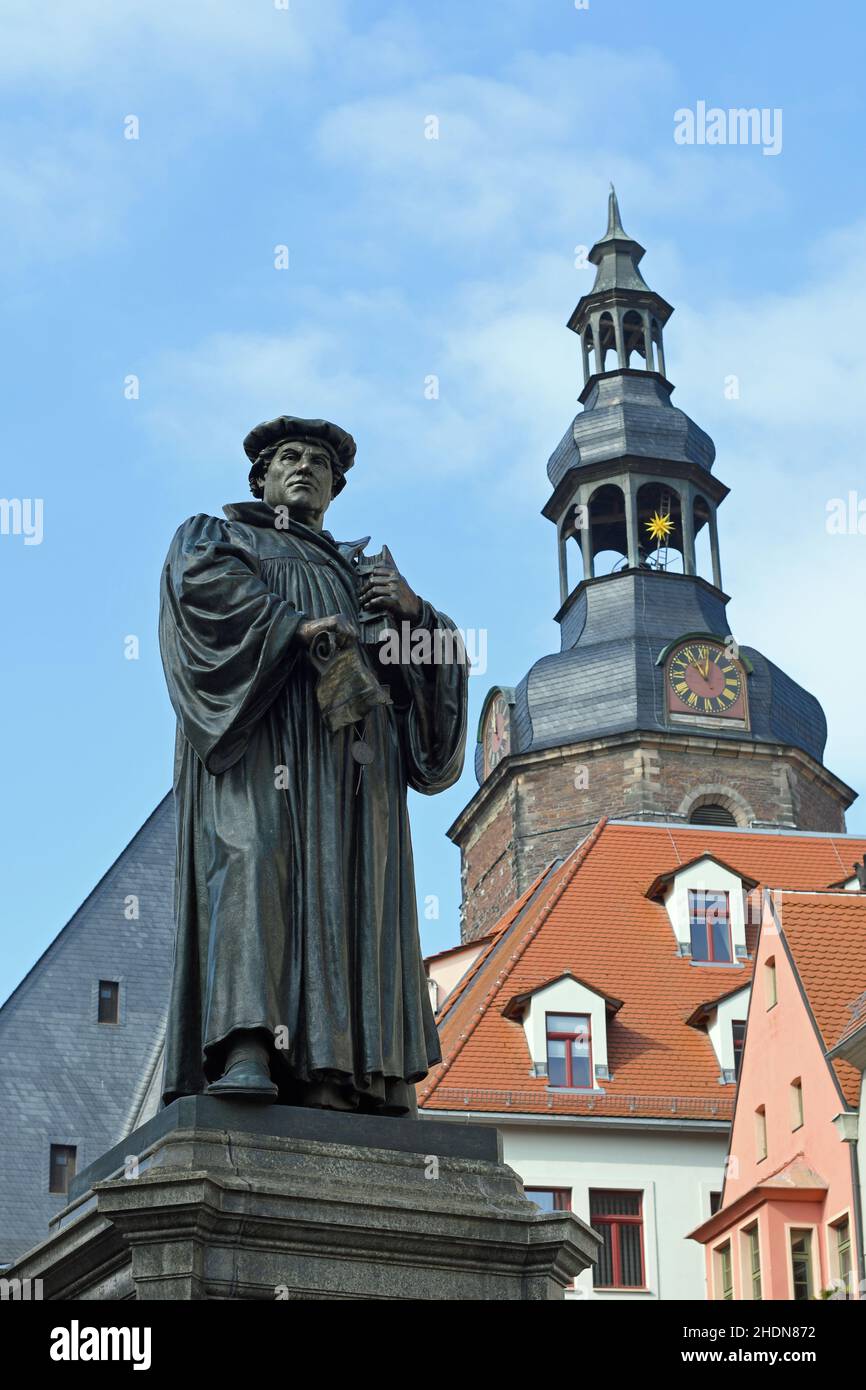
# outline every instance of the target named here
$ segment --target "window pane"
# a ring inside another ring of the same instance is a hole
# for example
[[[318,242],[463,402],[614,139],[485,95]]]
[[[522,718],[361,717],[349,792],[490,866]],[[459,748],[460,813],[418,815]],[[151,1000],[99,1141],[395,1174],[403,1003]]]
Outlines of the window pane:
[[[613,1237],[612,1226],[605,1222],[593,1227],[602,1238],[603,1243],[599,1251],[597,1262],[593,1268],[593,1281],[596,1286],[611,1287],[613,1283],[612,1241]]]
[[[641,1213],[641,1194],[628,1192],[595,1190],[590,1192],[590,1208],[591,1218],[598,1216],[624,1215],[638,1217]]]
[[[529,1189],[525,1189],[528,1198],[545,1212],[552,1212],[557,1209],[555,1202],[556,1194],[554,1190]]]
[[[641,1225],[637,1223],[623,1223],[618,1226],[620,1244],[621,1284],[625,1287],[642,1287],[644,1282],[643,1278],[641,1242]]]
[[[708,940],[706,921],[698,923],[692,922],[691,927],[691,955],[694,960],[705,961],[709,959]]]
[[[566,1051],[567,1043],[563,1040],[548,1040],[548,1080],[550,1085],[563,1087],[567,1084],[566,1069]]]
[[[549,1014],[547,1018],[547,1029],[548,1035],[552,1033],[560,1033],[573,1034],[586,1031],[588,1027],[588,1020],[585,1016]]]
[[[749,1260],[752,1291],[752,1299],[759,1302],[762,1298],[762,1292],[758,1227],[754,1226],[747,1232],[749,1244]]]
[[[52,1145],[50,1149],[49,1189],[51,1193],[67,1194],[70,1181],[75,1175],[76,1167],[76,1150],[75,1146]]]
[[[544,1212],[569,1211],[571,1206],[569,1189],[547,1189],[525,1188],[526,1196]]]
[[[119,1016],[118,1004],[119,1000],[119,987],[117,982],[107,981],[100,981],[98,992],[98,1023],[117,1023]]]
[[[739,1079],[742,1058],[746,1027],[745,1022],[732,1022],[732,1029],[734,1061],[735,1078]]]
[[[732,957],[730,931],[727,917],[722,918],[712,915],[707,919],[712,931],[713,953],[713,959],[717,961],[731,961]]]
[[[590,1057],[589,1040],[587,1036],[583,1041],[579,1039],[574,1040],[571,1045],[572,1075],[572,1085],[576,1087],[589,1087],[593,1084],[590,1074]]]
[[[791,1236],[791,1247],[794,1293],[794,1301],[806,1301],[811,1299],[812,1295],[811,1262],[811,1233],[807,1231],[792,1231]]]

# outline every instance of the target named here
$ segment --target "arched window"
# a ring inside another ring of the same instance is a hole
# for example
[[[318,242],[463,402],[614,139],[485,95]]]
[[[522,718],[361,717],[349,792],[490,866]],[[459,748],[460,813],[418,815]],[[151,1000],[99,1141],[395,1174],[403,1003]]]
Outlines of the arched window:
[[[680,495],[668,484],[649,482],[639,488],[637,496],[638,543],[641,565],[647,568],[682,573],[684,569],[681,506]]]
[[[590,541],[595,576],[602,576],[627,565],[627,541],[625,501],[622,489],[614,484],[605,484],[596,490],[589,502]]]
[[[599,332],[596,353],[597,370],[602,373],[605,369],[605,360],[607,352],[611,349],[616,355],[616,339],[613,318],[609,312],[605,311],[599,318]]]
[[[634,310],[628,310],[624,316],[622,323],[624,339],[624,349],[626,365],[630,365],[631,356],[635,352],[643,358],[647,357],[645,342],[644,325],[640,315]]]

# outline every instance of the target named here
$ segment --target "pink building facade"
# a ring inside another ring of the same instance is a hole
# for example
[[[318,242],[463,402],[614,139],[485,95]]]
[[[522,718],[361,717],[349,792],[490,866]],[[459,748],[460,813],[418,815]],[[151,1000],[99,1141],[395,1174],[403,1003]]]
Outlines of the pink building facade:
[[[751,996],[724,1187],[719,1210],[691,1235],[706,1246],[708,1296],[712,1299],[759,1300],[806,1300],[829,1295],[857,1297],[862,1276],[863,1247],[857,1157],[857,1117],[861,1077],[852,1063],[826,1056],[843,1032],[854,1000],[866,986],[866,894],[843,892],[766,894]]]

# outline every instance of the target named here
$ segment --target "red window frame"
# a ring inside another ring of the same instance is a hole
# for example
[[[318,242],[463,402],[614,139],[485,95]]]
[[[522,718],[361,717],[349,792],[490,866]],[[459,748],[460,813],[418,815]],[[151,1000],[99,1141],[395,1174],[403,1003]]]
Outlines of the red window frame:
[[[611,1229],[611,1256],[613,1283],[609,1285],[593,1284],[597,1288],[614,1288],[633,1289],[646,1287],[646,1274],[643,1213],[643,1195],[641,1191],[610,1189],[590,1189],[589,1194],[590,1226],[609,1225]],[[620,1227],[626,1225],[638,1225],[640,1232],[640,1284],[625,1284],[622,1280],[622,1263],[620,1237]],[[618,1197],[628,1196],[637,1198],[637,1212],[633,1214],[598,1214],[593,1212],[594,1199],[607,1196]]]
[[[594,1076],[591,1023],[590,1015],[567,1014],[550,1011],[545,1014],[547,1052],[548,1082],[553,1088],[570,1089],[592,1089]],[[588,1079],[585,1087],[576,1085],[573,1074],[571,1046],[565,1048],[565,1060],[566,1080],[560,1085],[550,1082],[550,1055],[549,1044],[551,1040],[572,1042],[583,1038],[585,1034],[588,1047]],[[559,1031],[551,1031],[549,1020],[553,1017],[566,1017],[584,1021],[586,1026],[569,1032]]]
[[[727,891],[717,890],[688,889],[689,904],[690,948],[694,960],[694,931],[702,926],[706,934],[707,956],[699,959],[699,963],[734,964],[734,956],[730,912],[730,896]],[[726,928],[728,955],[724,957],[716,957],[714,935],[709,920],[710,914],[714,909],[713,903],[707,900],[716,899],[724,897],[725,905],[724,924]],[[702,912],[697,909],[696,902],[700,897],[705,900],[705,908]]]

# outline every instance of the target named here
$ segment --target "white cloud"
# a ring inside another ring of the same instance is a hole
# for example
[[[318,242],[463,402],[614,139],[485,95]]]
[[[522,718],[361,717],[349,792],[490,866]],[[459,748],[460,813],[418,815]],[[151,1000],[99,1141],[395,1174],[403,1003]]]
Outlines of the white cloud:
[[[332,40],[342,29],[346,7],[342,0],[318,0],[315,5],[296,0],[284,11],[272,4],[250,4],[235,0],[127,0],[122,4],[107,4],[102,0],[43,0],[36,6],[29,0],[5,0],[0,68],[8,82],[26,82],[49,77],[61,85],[92,81],[98,73],[110,90],[121,80],[128,83],[158,65],[164,73],[182,72],[203,80],[215,80],[215,60],[235,70],[280,62],[292,67],[310,62],[318,46]]]
[[[398,93],[350,100],[322,116],[317,143],[321,157],[345,169],[349,196],[353,187],[369,218],[398,223],[433,243],[457,242],[463,250],[486,240],[491,261],[501,246],[589,243],[600,233],[609,180],[628,190],[628,206],[650,218],[663,208],[666,220],[711,201],[718,222],[735,222],[751,208],[759,189],[765,207],[776,201],[772,176],[758,164],[692,157],[695,152],[674,146],[672,136],[678,82],[669,63],[657,50],[612,50],[584,43],[571,54],[519,54],[500,78],[453,74],[406,83]],[[662,110],[670,102],[671,134],[645,122],[646,110]],[[427,138],[427,117],[438,118],[438,139]]]

